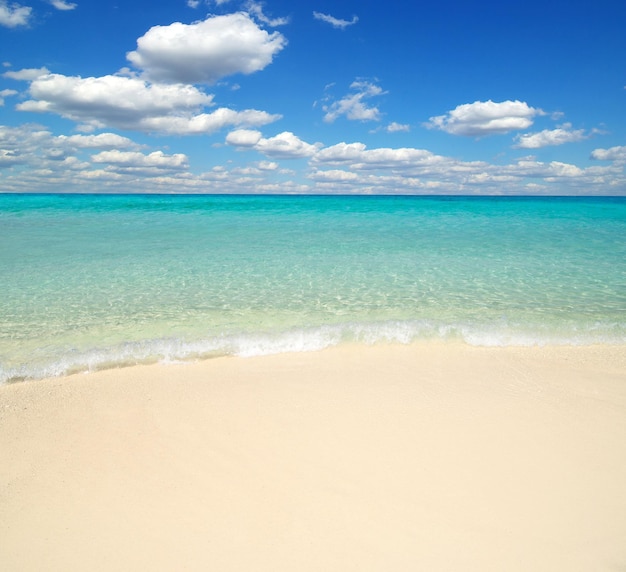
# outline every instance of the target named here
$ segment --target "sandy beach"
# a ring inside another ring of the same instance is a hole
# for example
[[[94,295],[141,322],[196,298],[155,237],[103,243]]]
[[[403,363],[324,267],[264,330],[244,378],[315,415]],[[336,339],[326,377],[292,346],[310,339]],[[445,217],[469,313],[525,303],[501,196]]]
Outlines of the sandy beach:
[[[299,571],[489,570],[578,571],[626,571],[626,346],[494,348],[434,343],[428,344],[333,348],[325,351],[246,358],[220,358],[198,363],[141,366],[0,386],[0,569],[9,571],[138,570]]]

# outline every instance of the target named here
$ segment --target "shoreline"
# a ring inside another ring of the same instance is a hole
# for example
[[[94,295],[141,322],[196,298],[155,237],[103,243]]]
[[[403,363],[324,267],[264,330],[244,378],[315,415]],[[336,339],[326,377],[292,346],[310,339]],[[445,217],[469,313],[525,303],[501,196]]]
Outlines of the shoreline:
[[[21,373],[7,378],[0,378],[0,388],[9,385],[96,374],[111,370],[115,371],[153,366],[188,365],[222,359],[244,359],[304,353],[316,353],[347,349],[366,351],[370,348],[397,346],[404,346],[416,348],[439,347],[464,347],[489,350],[549,350],[557,347],[563,350],[580,348],[586,352],[593,348],[613,349],[619,352],[619,348],[626,348],[626,342],[618,341],[558,341],[490,343],[472,342],[462,338],[417,338],[410,341],[399,339],[380,339],[373,341],[354,340],[350,341],[295,343],[296,349],[291,349],[293,345],[278,337],[258,338],[253,345],[259,345],[262,349],[242,348],[233,348],[226,344],[222,347],[210,347],[202,352],[196,348],[188,353],[182,351],[182,356],[157,355],[140,357],[120,356],[116,359],[115,352],[109,352],[110,348],[103,349],[99,359],[86,351],[82,360],[88,363],[81,365],[72,362],[62,365],[63,360],[46,365],[39,366],[36,374]],[[14,371],[23,370],[25,366],[20,366]],[[190,346],[203,346],[201,342]],[[13,371],[10,367],[7,371]]]
[[[0,385],[0,445],[6,464],[0,484],[1,529],[0,566],[13,570],[123,569],[252,570],[614,570],[626,563],[626,345],[511,347],[482,347],[442,342],[338,346],[319,351],[251,357],[224,357],[195,362],[138,366]]]

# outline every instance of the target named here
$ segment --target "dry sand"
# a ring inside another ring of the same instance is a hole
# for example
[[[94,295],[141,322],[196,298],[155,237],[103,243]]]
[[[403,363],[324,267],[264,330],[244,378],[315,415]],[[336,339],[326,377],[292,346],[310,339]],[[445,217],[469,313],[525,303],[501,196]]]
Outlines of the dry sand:
[[[626,347],[550,348],[479,348],[445,343],[405,346],[343,347],[318,352],[249,358],[223,358],[192,364],[145,366],[0,387],[0,569],[8,571],[186,570],[245,571],[626,571]]]

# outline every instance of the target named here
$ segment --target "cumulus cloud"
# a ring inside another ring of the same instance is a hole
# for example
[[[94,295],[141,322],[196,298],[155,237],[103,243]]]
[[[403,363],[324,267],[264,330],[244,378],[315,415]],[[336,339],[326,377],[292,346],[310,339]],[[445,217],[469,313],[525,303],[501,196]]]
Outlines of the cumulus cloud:
[[[240,129],[229,133],[226,138],[226,143],[234,146],[240,149],[253,149],[271,158],[282,159],[291,159],[309,157],[315,154],[321,146],[319,143],[311,144],[305,142],[290,132],[283,132],[271,138],[263,138],[260,131]]]
[[[386,127],[386,131],[390,133],[397,132],[406,132],[410,131],[410,126],[407,124],[400,124],[396,122],[392,122]]]
[[[230,145],[242,148],[252,148],[259,142],[262,137],[262,133],[256,130],[240,129],[228,133],[226,137],[226,143]]]
[[[432,117],[425,125],[429,128],[441,130],[454,135],[473,136],[477,137],[495,134],[501,134],[516,130],[526,129],[532,125],[535,116],[545,114],[542,110],[531,107],[526,103],[517,100],[513,101],[495,102],[489,100],[485,102],[477,101],[473,103],[460,105],[444,115]]]
[[[607,161],[611,161],[619,163],[626,163],[626,146],[617,146],[607,149],[601,149],[601,148],[593,150],[591,154],[591,158],[597,160]]]
[[[308,157],[313,155],[321,145],[319,144],[310,144],[303,141],[290,132],[282,132],[275,136],[267,139],[263,138],[254,146],[256,150],[269,157],[286,159]]]
[[[250,74],[263,69],[272,62],[273,58],[286,44],[286,38],[278,32],[270,33],[258,27],[249,14],[241,12],[227,15],[211,16],[203,21],[188,25],[177,22],[167,26],[155,26],[137,40],[137,50],[128,53],[127,58],[133,65],[142,70],[147,78],[153,81],[176,83],[214,83],[223,77],[239,73]]]
[[[336,18],[330,15],[314,11],[312,16],[316,19],[327,23],[334,27],[342,30],[349,26],[356,24],[358,21],[358,17],[354,14],[351,20],[345,20]]]
[[[192,109],[212,104],[212,96],[206,94],[192,86],[151,84],[137,78],[108,75],[100,77],[65,76],[60,74],[47,74],[37,77],[30,85],[29,92],[33,99],[20,104],[17,108],[26,111],[52,111],[74,120],[93,120],[108,122],[136,123],[139,117],[144,116],[163,115],[177,110]]]
[[[23,163],[24,159],[18,155],[13,151],[8,150],[4,149],[0,149],[0,169],[9,167]]]
[[[30,16],[32,12],[32,8],[27,6],[22,6],[16,3],[9,4],[4,0],[0,0],[0,25],[11,28],[28,25]]]
[[[15,95],[19,92],[10,89],[0,90],[0,106],[4,106],[4,98],[10,96]]]
[[[397,169],[430,166],[440,163],[445,159],[426,150],[413,148],[383,148],[367,149],[363,143],[347,143],[343,142],[320,150],[313,158],[313,163],[319,164],[342,165],[347,165],[355,169]]]
[[[277,170],[279,166],[277,162],[271,161],[258,161],[257,166],[260,170],[265,171],[273,171]]]
[[[136,149],[140,146],[128,138],[112,133],[103,133],[96,135],[77,135],[67,136],[63,135],[55,136],[48,130],[37,125],[27,124],[16,127],[0,126],[0,152],[4,157],[5,167],[10,157],[12,163],[19,164],[27,163],[36,168],[47,168],[53,165],[47,161],[52,161],[55,170],[70,168],[74,169],[84,168],[90,164],[71,156],[77,153],[88,155],[95,150],[124,149]]]
[[[74,3],[67,2],[64,0],[49,0],[49,3],[57,9],[63,11],[67,11],[75,9],[77,5]]]
[[[261,126],[276,120],[279,116],[256,110],[235,111],[222,108],[210,113],[200,113],[202,108],[213,104],[213,97],[190,85],[176,84],[151,84],[139,78],[109,75],[109,76],[83,78],[76,76],[65,76],[58,74],[47,74],[36,78],[30,85],[29,92],[32,98],[18,105],[17,110],[36,112],[52,112],[94,128],[100,128],[108,126],[151,133],[182,134],[205,134],[214,132],[226,126]]]
[[[0,148],[11,153],[30,153],[40,148],[48,146],[52,136],[49,131],[37,125],[27,125],[29,124],[16,127],[12,127],[0,125]]]
[[[31,81],[43,75],[46,75],[50,73],[47,68],[43,67],[44,68],[28,68],[16,71],[8,71],[3,73],[2,76],[11,79],[19,80],[24,81]]]
[[[358,161],[366,150],[366,145],[360,142],[350,143],[341,142],[332,146],[324,148],[317,153],[313,160],[316,162],[335,164],[354,162]]]
[[[573,130],[572,125],[568,123],[561,126],[555,129],[549,130],[543,130],[539,132],[518,135],[514,138],[517,142],[515,146],[517,148],[535,149],[550,146],[556,146],[568,143],[581,141],[588,138],[583,129]]]
[[[308,175],[309,178],[318,181],[331,182],[338,183],[351,182],[355,181],[358,177],[357,173],[354,172],[336,169],[331,169],[327,170],[318,170],[314,171]]]
[[[88,149],[116,149],[137,147],[137,144],[125,137],[112,133],[102,133],[97,135],[75,135],[69,136],[61,135],[57,137],[58,142],[73,148]]]
[[[369,106],[366,100],[386,93],[380,87],[373,83],[366,81],[355,81],[350,86],[351,92],[342,98],[322,107],[325,112],[324,121],[330,123],[334,122],[338,117],[343,116],[350,120],[371,121],[379,121],[381,115],[379,109],[374,106]]]
[[[465,161],[415,148],[369,148],[362,142],[344,142],[324,148],[318,144],[311,146],[288,131],[266,139],[257,129],[237,129],[228,134],[228,143],[242,149],[258,150],[272,157],[230,169],[219,165],[212,166],[204,173],[190,173],[188,157],[184,154],[157,150],[144,151],[132,140],[110,132],[86,135],[56,136],[45,128],[35,125],[12,127],[0,125],[0,180],[3,191],[64,191],[169,192],[173,189],[190,192],[379,193],[517,194],[530,193],[571,194],[623,194],[626,189],[626,146],[593,150],[592,158],[610,163],[585,167],[562,161],[542,162],[533,157],[524,157],[512,163],[492,163],[481,161]],[[295,173],[279,168],[278,159],[310,156],[307,185],[290,179]]]
[[[203,113],[195,115],[174,115],[145,118],[141,124],[141,130],[149,132],[183,135],[206,134],[211,134],[224,128],[236,126],[262,126],[274,122],[282,117],[277,114],[270,114],[264,111],[251,109],[240,111],[236,111],[226,108],[220,108],[211,113]]]
[[[341,184],[342,192],[371,193],[444,193],[519,194],[543,192],[557,194],[618,193],[626,187],[626,179],[621,165],[617,163],[620,158],[626,163],[626,147],[594,151],[595,158],[614,160],[611,166],[582,168],[576,165],[559,161],[541,162],[531,157],[521,159],[513,164],[493,164],[482,161],[465,161],[435,154],[425,149],[407,148],[368,148],[361,142],[347,143],[343,142],[320,150],[311,160],[312,172],[307,176],[314,181],[316,192],[337,192],[333,185]]]
[[[110,150],[100,152],[92,157],[93,163],[106,163],[114,166],[118,168],[131,169],[143,169],[147,168],[154,169],[177,170],[188,168],[188,159],[186,155],[180,154],[167,155],[161,151],[156,151],[146,155],[140,152],[130,151]]]
[[[86,192],[110,189],[127,192],[134,190],[139,192],[153,190],[167,177],[169,186],[164,183],[163,190],[171,189],[171,184],[176,180],[181,188],[190,176],[186,154],[167,154],[160,150],[148,153],[137,152],[139,145],[127,138],[111,133],[91,135],[54,136],[51,132],[40,126],[31,124],[17,127],[0,126],[0,179],[4,191],[41,191]],[[22,165],[29,166],[25,170]]]

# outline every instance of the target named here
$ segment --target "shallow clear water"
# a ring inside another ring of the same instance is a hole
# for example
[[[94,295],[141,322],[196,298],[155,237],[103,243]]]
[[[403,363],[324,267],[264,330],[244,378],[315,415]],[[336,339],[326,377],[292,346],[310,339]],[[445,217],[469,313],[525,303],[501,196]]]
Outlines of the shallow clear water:
[[[46,195],[0,195],[0,381],[45,376],[132,363],[234,354],[240,355],[313,349],[346,341],[413,340],[423,338],[461,339],[471,344],[626,343],[626,198],[303,197],[232,196]]]

